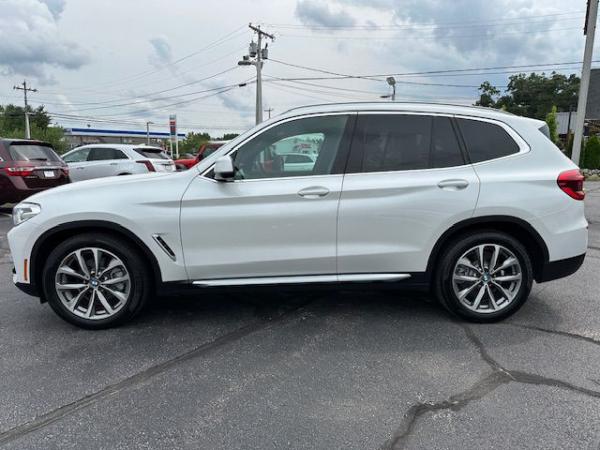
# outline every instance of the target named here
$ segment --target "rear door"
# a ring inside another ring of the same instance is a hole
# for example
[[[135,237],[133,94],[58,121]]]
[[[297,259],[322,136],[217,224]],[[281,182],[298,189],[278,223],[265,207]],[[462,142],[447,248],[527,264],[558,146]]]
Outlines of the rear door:
[[[68,164],[70,171],[70,177],[72,181],[80,181],[85,179],[85,169],[87,165],[87,161],[91,148],[86,147],[74,150],[64,155],[63,160]]]
[[[458,140],[453,117],[444,116],[385,112],[387,113],[361,113],[358,117],[347,170],[344,180],[338,216],[338,270],[339,274],[364,273],[412,273],[425,271],[430,252],[437,239],[453,224],[472,215],[478,198],[479,180],[470,164],[466,163],[464,152]]]
[[[85,166],[85,179],[98,178],[119,175],[121,172],[120,163],[129,159],[121,150],[109,147],[92,147],[88,157],[88,161]]]

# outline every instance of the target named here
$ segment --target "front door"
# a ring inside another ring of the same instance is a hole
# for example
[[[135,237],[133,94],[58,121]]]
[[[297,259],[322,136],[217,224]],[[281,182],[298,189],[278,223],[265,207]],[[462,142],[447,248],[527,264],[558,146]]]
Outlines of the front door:
[[[343,179],[343,170],[349,148],[349,130],[354,117],[347,115],[322,115],[291,119],[271,126],[243,143],[231,152],[237,172],[233,182],[220,182],[213,179],[211,171],[194,179],[182,200],[181,221],[182,244],[190,280],[207,280],[241,278],[319,276],[336,274],[336,237],[337,211]],[[295,151],[303,143],[316,149],[314,164],[292,170],[284,163],[286,155]]]

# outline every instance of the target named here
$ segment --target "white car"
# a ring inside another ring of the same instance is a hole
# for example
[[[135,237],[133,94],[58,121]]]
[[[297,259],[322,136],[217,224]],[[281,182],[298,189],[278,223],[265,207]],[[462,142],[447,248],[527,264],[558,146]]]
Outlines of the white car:
[[[534,281],[543,282],[572,274],[582,265],[587,247],[587,224],[584,214],[583,178],[577,167],[548,139],[546,123],[485,108],[431,104],[359,103],[308,107],[291,110],[239,136],[188,171],[152,176],[134,176],[84,182],[36,194],[14,208],[14,228],[7,234],[15,267],[14,281],[19,288],[48,302],[61,317],[81,327],[100,328],[122,323],[139,312],[152,294],[166,287],[210,287],[322,283],[393,282],[395,287],[428,288],[447,309],[467,320],[489,322],[507,317],[524,304]],[[311,173],[288,171],[280,156],[273,152],[279,141],[296,137],[299,142],[318,132],[324,138]]]
[[[151,172],[175,172],[175,165],[172,159],[160,148],[146,146],[119,144],[91,144],[76,148],[63,155],[63,160],[69,165],[71,181],[78,181],[112,176],[139,174]]]
[[[313,169],[318,155],[307,154],[297,153],[290,153],[282,155],[284,166],[284,172],[300,172],[311,173]]]

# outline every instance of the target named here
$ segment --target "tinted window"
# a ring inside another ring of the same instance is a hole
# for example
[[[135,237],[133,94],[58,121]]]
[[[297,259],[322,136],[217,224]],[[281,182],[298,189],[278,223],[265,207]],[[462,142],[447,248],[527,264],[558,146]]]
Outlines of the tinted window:
[[[333,169],[347,121],[347,116],[320,116],[293,120],[277,125],[245,143],[232,156],[237,170],[236,179],[274,178],[307,175],[319,175],[333,173]],[[306,162],[305,167],[284,164],[288,154],[294,153],[299,146],[311,149],[314,159]]]
[[[359,116],[352,146],[353,155],[362,155],[360,164],[363,172],[412,170],[456,166],[465,164],[450,119],[446,117],[435,117],[419,115],[410,115],[392,114],[388,115],[374,114]]]
[[[461,131],[463,135],[470,159],[474,163],[494,159],[514,154],[519,152],[519,147],[509,134],[500,126],[487,122],[465,119],[458,119]]]
[[[290,154],[292,155],[287,155],[285,158],[285,162],[288,163],[311,163],[312,159],[308,156],[304,155]]]
[[[122,151],[112,148],[92,148],[89,155],[88,160],[89,161],[113,160],[114,159],[128,159],[126,155]]]
[[[162,149],[158,148],[135,148],[134,151],[142,156],[143,156],[150,159],[170,159],[169,156],[164,153]]]
[[[9,146],[9,152],[12,159],[16,161],[58,161],[59,157],[54,152],[51,147],[32,144],[13,144]]]
[[[87,159],[91,149],[89,148],[85,148],[83,149],[77,150],[70,153],[63,158],[65,162],[69,163],[82,162],[87,161]]]

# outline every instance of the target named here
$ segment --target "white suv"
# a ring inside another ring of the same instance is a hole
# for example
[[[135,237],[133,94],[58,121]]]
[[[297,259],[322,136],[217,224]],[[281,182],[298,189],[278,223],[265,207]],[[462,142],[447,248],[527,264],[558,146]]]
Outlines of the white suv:
[[[151,172],[175,172],[175,163],[162,149],[157,147],[121,144],[91,144],[76,148],[63,155],[63,160],[69,165],[71,181],[78,181],[111,176],[139,174]]]
[[[587,246],[587,224],[584,214],[583,178],[577,167],[552,144],[543,122],[488,109],[450,105],[371,103],[314,106],[292,110],[268,121],[228,143],[189,171],[152,176],[142,175],[84,182],[34,195],[14,209],[15,226],[8,235],[15,267],[14,282],[24,291],[47,301],[62,318],[82,327],[101,328],[123,322],[139,312],[152,294],[167,286],[238,286],[313,283],[388,282],[400,287],[428,287],[446,308],[468,320],[490,322],[507,317],[524,304],[534,281],[541,282],[573,274],[582,264]],[[314,163],[300,170],[284,162],[294,142],[310,142],[315,151]]]

